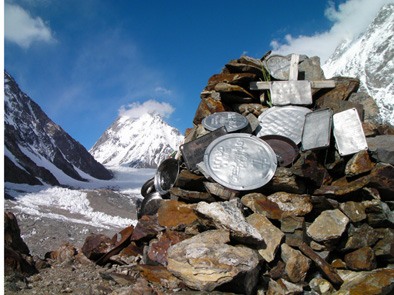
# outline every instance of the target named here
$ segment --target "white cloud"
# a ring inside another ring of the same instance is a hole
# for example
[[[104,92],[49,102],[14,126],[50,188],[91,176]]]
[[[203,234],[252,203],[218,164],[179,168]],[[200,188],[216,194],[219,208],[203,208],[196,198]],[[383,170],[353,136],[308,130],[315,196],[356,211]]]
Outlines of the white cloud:
[[[325,12],[325,17],[332,22],[332,26],[328,31],[309,36],[299,36],[295,37],[290,35],[285,35],[285,42],[281,43],[277,40],[271,41],[271,46],[276,54],[288,54],[292,53],[305,54],[309,56],[320,56],[322,64],[343,40],[350,40],[356,37],[367,28],[383,5],[389,3],[394,3],[394,0],[349,0],[344,3],[340,4],[337,10],[332,1],[329,1],[329,5]]]
[[[55,40],[52,34],[51,30],[44,22],[40,17],[32,17],[27,11],[20,7],[20,6],[8,3],[5,3],[4,8],[5,25],[4,30],[5,28],[4,34],[5,40],[15,43],[23,48],[29,48],[33,42],[40,41],[49,43]]]
[[[172,91],[166,88],[158,86],[158,87],[155,88],[155,91],[157,94],[170,95],[172,94]]]
[[[119,110],[119,116],[126,116],[135,119],[140,117],[144,114],[149,113],[156,113],[163,117],[169,117],[173,113],[175,109],[168,103],[163,102],[159,102],[155,100],[148,100],[142,103],[136,102],[130,104],[126,106],[122,106]]]

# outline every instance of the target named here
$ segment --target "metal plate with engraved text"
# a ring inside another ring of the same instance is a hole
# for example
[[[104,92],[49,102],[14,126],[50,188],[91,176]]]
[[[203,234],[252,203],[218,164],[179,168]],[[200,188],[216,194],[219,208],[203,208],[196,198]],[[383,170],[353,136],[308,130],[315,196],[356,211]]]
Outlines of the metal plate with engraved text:
[[[205,151],[209,144],[215,139],[223,135],[227,134],[227,131],[225,125],[213,131],[194,140],[184,144],[179,147],[181,152],[187,168],[191,171],[195,171],[198,169],[197,164],[203,161]]]
[[[302,151],[313,149],[324,148],[329,146],[330,142],[332,122],[332,115],[333,113],[331,109],[322,109],[306,114],[305,118],[305,122],[302,137]]]
[[[333,115],[333,129],[334,137],[336,141],[336,145],[339,153],[342,156],[353,154],[359,152],[359,151],[368,149],[368,145],[365,136],[359,116],[357,110],[354,108],[344,111],[340,112]]]
[[[277,106],[293,104],[294,105],[308,105],[312,104],[312,100],[311,83],[308,81],[302,80],[304,81],[276,81],[271,83],[270,92],[271,90],[271,100],[273,105],[279,105]]]
[[[263,112],[258,118],[260,122],[261,129],[257,135],[259,137],[267,135],[281,135],[289,138],[297,144],[301,142],[302,133],[305,120],[305,115],[312,111],[306,107],[296,106],[285,106],[283,107],[273,107]]]
[[[289,78],[290,61],[290,57],[287,56],[287,57],[279,55],[272,55],[264,61],[264,64],[267,70],[269,71],[270,75],[276,79],[281,80],[288,80]]]
[[[261,187],[270,181],[274,175],[276,170],[277,164],[276,154],[268,144],[255,136],[247,134],[227,134],[213,141],[206,149],[204,157],[204,163],[209,174],[215,181],[224,186],[231,189],[242,191],[255,189]]]
[[[225,125],[228,133],[233,132],[241,130],[247,127],[249,123],[247,119],[242,115],[238,113],[234,112],[219,112],[208,116],[202,120],[203,126],[208,130],[212,131]]]

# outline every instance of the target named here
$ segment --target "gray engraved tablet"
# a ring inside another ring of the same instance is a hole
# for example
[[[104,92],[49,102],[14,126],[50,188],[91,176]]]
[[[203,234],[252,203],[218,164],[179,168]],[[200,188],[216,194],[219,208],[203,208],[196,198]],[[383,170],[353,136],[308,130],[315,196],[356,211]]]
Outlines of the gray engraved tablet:
[[[219,112],[208,116],[202,120],[203,126],[208,130],[213,131],[225,125],[227,132],[233,132],[241,130],[247,127],[249,123],[247,119],[242,115],[238,113],[234,112]]]
[[[333,129],[334,137],[336,141],[336,145],[339,153],[342,156],[353,154],[359,152],[359,151],[368,149],[368,145],[365,136],[359,116],[357,110],[354,108],[344,111],[340,112],[333,115]]]
[[[260,124],[261,128],[257,136],[258,137],[269,135],[281,135],[289,138],[297,144],[301,142],[302,135],[305,119],[305,115],[312,111],[306,107],[296,106],[285,106],[283,107],[273,107],[263,112],[259,117]]]
[[[332,123],[332,115],[333,113],[331,109],[322,109],[306,114],[305,118],[305,122],[302,137],[302,149],[303,151],[312,149],[316,149],[328,147],[330,144],[331,131]]]
[[[289,78],[290,61],[290,57],[288,55],[287,57],[279,55],[272,55],[264,61],[264,65],[265,67],[269,72],[272,77],[279,80],[288,80]]]
[[[248,134],[227,134],[213,141],[207,148],[204,155],[204,161],[208,174],[218,183],[228,188],[241,191],[255,189],[261,187],[270,181],[274,175],[276,170],[277,164],[276,154],[268,144],[255,136]]]

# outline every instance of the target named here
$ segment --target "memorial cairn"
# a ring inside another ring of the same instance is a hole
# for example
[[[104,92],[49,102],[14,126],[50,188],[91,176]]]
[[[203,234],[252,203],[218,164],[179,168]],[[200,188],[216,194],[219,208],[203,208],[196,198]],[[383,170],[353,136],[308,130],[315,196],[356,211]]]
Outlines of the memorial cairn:
[[[223,292],[238,294],[387,294],[394,288],[394,212],[394,153],[393,128],[379,123],[378,110],[373,99],[364,93],[357,93],[359,82],[357,78],[336,77],[326,81],[318,58],[297,55],[281,56],[268,54],[260,60],[244,56],[225,65],[221,73],[212,76],[201,94],[201,100],[193,121],[194,127],[186,131],[184,143],[174,157],[164,160],[158,168],[154,178],[147,180],[140,192],[144,198],[138,213],[138,223],[125,229],[112,239],[93,234],[87,238],[82,250],[87,257],[101,265],[117,265],[117,270],[130,280],[130,290],[136,288],[138,280],[146,280],[146,293],[219,294]]]

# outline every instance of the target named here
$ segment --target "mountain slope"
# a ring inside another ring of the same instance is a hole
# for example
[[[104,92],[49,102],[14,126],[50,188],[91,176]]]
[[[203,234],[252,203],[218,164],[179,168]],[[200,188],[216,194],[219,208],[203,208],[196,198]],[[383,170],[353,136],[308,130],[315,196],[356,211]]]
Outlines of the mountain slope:
[[[331,56],[322,67],[326,77],[341,76],[349,76],[359,78],[361,83],[360,89],[366,92],[375,99],[379,107],[381,116],[383,122],[389,123],[394,126],[394,27],[394,4],[388,4],[383,7],[364,33],[360,35],[354,40],[346,40],[342,42]]]
[[[183,141],[183,137],[178,130],[166,124],[158,114],[143,114],[139,119],[132,119],[126,116],[120,116],[103,134],[90,151],[97,161],[108,166],[116,166],[121,165],[139,168],[155,168],[159,163],[173,152],[177,150],[179,144]]]
[[[112,179],[112,174],[107,169],[95,160],[81,144],[76,141],[59,126],[52,121],[32,99],[22,92],[13,78],[5,71],[4,92],[5,90],[4,113],[5,135],[4,139],[5,161],[5,181],[19,183],[39,184],[46,183],[53,185],[57,185],[62,184],[62,178],[67,177],[81,181],[85,181],[82,175],[85,173],[95,178],[102,179]]]

